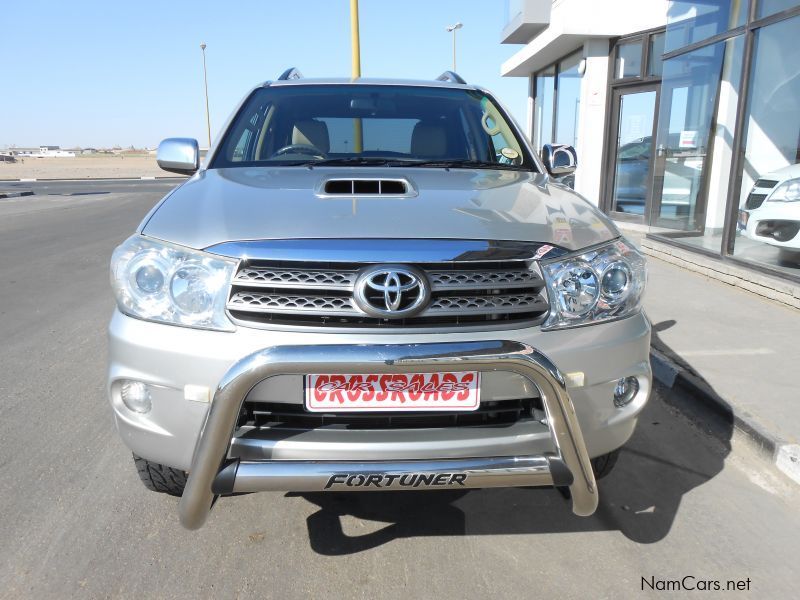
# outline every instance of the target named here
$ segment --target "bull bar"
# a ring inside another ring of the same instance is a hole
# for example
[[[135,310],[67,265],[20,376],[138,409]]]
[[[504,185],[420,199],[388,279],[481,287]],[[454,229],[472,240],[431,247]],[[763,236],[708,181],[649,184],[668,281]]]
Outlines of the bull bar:
[[[330,487],[331,478],[347,473],[363,478],[381,476],[396,485],[402,475],[423,473],[433,481],[438,475],[437,488],[457,487],[464,488],[535,486],[569,486],[573,513],[579,516],[590,516],[597,509],[598,497],[595,479],[577,418],[562,375],[545,355],[528,345],[511,341],[481,341],[386,345],[273,346],[253,353],[234,364],[220,381],[196,445],[186,485],[179,504],[180,523],[188,529],[198,529],[204,524],[216,496],[221,493],[267,491],[322,491]],[[294,374],[388,374],[410,372],[440,372],[465,370],[513,372],[529,379],[539,390],[553,443],[554,453],[535,456],[441,459],[394,461],[349,461],[297,460],[241,461],[226,459],[244,398],[260,382],[275,375]],[[406,489],[391,484],[387,489]]]

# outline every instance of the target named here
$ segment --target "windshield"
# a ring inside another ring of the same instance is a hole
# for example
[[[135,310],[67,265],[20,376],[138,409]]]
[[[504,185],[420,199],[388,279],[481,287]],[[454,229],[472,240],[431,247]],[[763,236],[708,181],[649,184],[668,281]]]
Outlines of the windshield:
[[[256,90],[245,103],[228,130],[209,168],[225,168],[243,166],[319,165],[367,165],[400,166],[405,165],[536,170],[533,162],[502,111],[488,95],[476,90],[414,86],[368,85],[308,85],[270,86]]]

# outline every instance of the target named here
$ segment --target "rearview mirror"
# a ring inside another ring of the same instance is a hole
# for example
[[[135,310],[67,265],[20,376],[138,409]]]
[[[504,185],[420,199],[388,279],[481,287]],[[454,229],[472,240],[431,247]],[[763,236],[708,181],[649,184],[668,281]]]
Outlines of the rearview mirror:
[[[542,147],[541,157],[549,174],[556,177],[567,175],[574,173],[577,167],[577,154],[574,148],[568,145],[547,144]]]
[[[157,153],[157,162],[160,168],[167,171],[188,175],[195,173],[199,169],[200,163],[200,159],[199,146],[197,140],[188,138],[169,138],[162,141],[159,145]]]

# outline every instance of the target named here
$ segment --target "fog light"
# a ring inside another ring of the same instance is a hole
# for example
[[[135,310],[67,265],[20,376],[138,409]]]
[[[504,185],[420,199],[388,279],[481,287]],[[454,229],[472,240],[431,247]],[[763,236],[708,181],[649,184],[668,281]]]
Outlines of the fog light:
[[[137,381],[125,381],[121,386],[121,397],[122,401],[127,408],[134,412],[141,413],[148,413],[151,409],[151,396],[148,387],[145,383]]]
[[[638,378],[631,376],[618,380],[614,392],[614,405],[619,408],[623,407],[631,402],[639,391],[639,387]]]

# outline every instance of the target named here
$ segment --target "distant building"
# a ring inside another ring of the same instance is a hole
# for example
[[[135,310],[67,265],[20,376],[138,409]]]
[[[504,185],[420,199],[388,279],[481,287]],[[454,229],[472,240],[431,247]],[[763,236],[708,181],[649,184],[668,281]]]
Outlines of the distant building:
[[[21,157],[40,158],[72,158],[76,156],[76,153],[71,151],[61,150],[59,146],[40,146],[38,151],[27,149],[17,149],[16,154]]]

